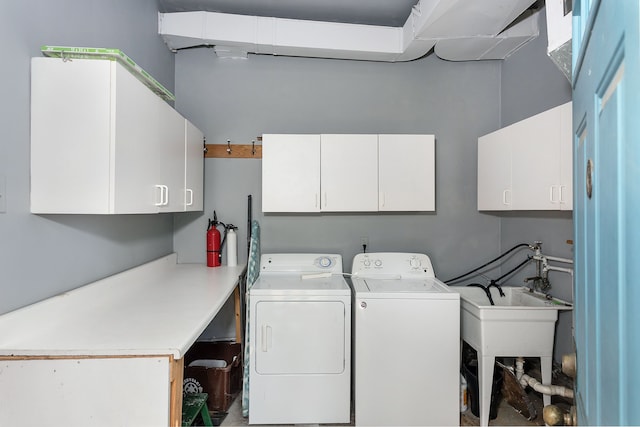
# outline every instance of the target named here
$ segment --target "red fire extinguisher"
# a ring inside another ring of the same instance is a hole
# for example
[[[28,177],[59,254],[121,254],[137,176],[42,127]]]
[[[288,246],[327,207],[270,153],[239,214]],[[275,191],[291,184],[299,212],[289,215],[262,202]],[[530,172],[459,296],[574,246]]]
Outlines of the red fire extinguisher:
[[[221,259],[222,257],[221,234],[217,227],[220,224],[225,225],[217,220],[216,212],[214,210],[214,220],[209,219],[207,231],[207,267],[216,267],[221,265]]]

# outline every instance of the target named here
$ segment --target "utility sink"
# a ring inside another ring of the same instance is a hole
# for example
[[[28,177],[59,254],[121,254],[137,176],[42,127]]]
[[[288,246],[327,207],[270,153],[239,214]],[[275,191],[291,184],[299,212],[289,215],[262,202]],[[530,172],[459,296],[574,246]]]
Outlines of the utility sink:
[[[555,323],[558,317],[558,311],[572,310],[572,304],[556,298],[549,299],[542,293],[532,292],[526,287],[505,287],[501,287],[505,295],[501,297],[496,287],[489,288],[495,305],[491,305],[488,297],[483,289],[476,287],[451,287],[460,294],[461,308],[461,339],[465,341],[478,352],[480,400],[480,426],[487,426],[488,422],[492,380],[483,381],[487,378],[492,379],[495,357],[540,357],[541,361],[542,384],[550,384],[555,330]],[[545,405],[550,404],[550,396],[544,394],[543,399]]]
[[[461,306],[461,338],[474,347],[503,356],[519,356],[552,353],[554,340],[555,324],[558,317],[558,311],[572,309],[572,305],[556,298],[549,299],[543,294],[531,291],[525,287],[503,287],[504,297],[500,297],[498,289],[490,288],[491,295],[495,305],[491,305],[484,290],[477,287],[453,287],[460,294]]]

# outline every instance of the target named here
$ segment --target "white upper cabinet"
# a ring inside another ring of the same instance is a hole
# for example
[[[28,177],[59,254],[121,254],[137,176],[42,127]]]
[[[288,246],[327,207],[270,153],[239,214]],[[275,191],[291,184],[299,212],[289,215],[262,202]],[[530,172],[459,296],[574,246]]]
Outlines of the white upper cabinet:
[[[187,120],[184,120],[185,125],[184,129],[185,133],[184,156],[185,160],[184,191],[184,211],[203,211],[203,205],[204,169],[203,161],[204,135],[200,130]]]
[[[573,210],[573,124],[572,101],[559,107],[558,106],[561,118],[560,139],[561,143],[560,158],[560,185],[558,195],[558,200],[561,210]]]
[[[378,135],[334,134],[321,134],[321,178],[322,204],[321,211],[378,211]]]
[[[499,132],[495,132],[478,138],[478,181],[477,193],[479,210],[511,210],[512,200],[511,171],[511,145],[510,141],[517,137],[516,132],[510,128],[504,128]]]
[[[262,140],[262,212],[320,212],[320,135],[272,134],[264,134]]]
[[[264,212],[357,212],[380,211],[426,211],[435,209],[434,135],[321,134],[315,135],[263,134],[262,183],[262,208]]]
[[[154,155],[150,157],[157,162],[156,173],[156,187],[165,192],[163,199],[156,201],[160,212],[175,212],[184,211],[185,207],[185,174],[186,170],[185,155],[185,119],[163,100],[159,105],[160,109],[158,116],[160,121],[157,126],[159,134],[151,149],[154,150]]]
[[[89,59],[76,59],[65,61],[55,58],[32,58],[31,123],[31,213],[107,214],[119,214],[173,212],[184,210],[185,194],[185,119],[116,61]]]
[[[478,210],[572,210],[571,103],[567,103],[478,138]]]
[[[379,202],[378,210],[383,211],[435,211],[435,135],[379,135],[378,144],[379,168]]]

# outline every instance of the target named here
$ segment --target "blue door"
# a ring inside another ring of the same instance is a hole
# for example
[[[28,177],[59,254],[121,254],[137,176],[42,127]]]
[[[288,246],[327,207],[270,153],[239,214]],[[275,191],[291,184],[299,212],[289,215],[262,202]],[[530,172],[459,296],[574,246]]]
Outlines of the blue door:
[[[640,66],[639,19],[640,9],[638,0],[575,0],[573,15],[573,72],[574,174],[575,300],[574,318],[577,361],[576,404],[579,425],[640,425],[640,408],[638,396],[640,349]]]

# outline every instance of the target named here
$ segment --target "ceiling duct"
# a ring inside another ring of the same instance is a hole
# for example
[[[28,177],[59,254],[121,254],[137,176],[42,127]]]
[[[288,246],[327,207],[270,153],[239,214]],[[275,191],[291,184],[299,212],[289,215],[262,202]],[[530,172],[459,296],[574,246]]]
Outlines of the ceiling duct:
[[[572,77],[572,11],[571,2],[566,0],[547,0],[546,5],[546,16],[548,39],[548,47],[547,51],[549,56],[555,64],[563,73],[571,83]]]
[[[503,59],[525,43],[538,35],[537,15],[523,14],[536,0],[422,0],[414,6],[403,27],[391,27],[228,14],[205,11],[165,13],[159,14],[159,31],[168,47],[173,50],[198,46],[223,46],[235,51],[262,54],[394,62],[417,59],[427,54],[435,47],[435,53],[445,59],[457,61],[485,59]],[[510,25],[519,18],[516,24]]]

